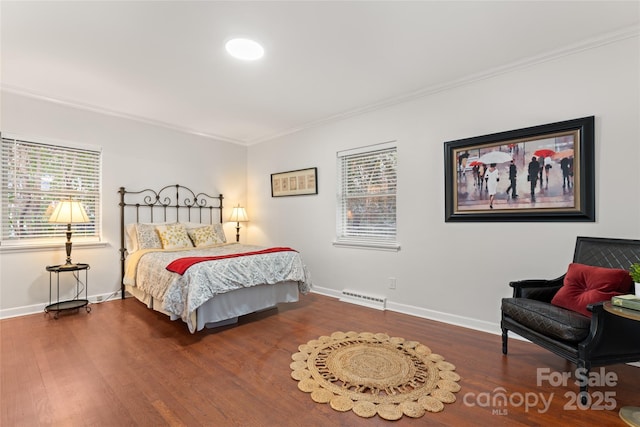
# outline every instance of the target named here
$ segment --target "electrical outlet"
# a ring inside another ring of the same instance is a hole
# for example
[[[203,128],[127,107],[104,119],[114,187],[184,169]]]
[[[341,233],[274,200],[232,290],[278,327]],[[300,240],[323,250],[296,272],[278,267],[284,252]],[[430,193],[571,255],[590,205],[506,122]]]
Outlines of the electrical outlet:
[[[396,289],[396,278],[394,277],[390,277],[389,280],[389,289]]]

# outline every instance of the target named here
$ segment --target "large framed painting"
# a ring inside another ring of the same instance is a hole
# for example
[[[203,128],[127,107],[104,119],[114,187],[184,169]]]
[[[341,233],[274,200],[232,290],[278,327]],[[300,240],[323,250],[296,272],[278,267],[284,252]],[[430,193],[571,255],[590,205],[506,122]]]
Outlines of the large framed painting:
[[[594,120],[592,116],[565,121],[459,140],[445,142],[445,221],[527,221],[595,221]]]
[[[310,168],[271,174],[271,189],[272,197],[294,196],[301,195],[310,195],[318,193],[317,180],[317,167]]]

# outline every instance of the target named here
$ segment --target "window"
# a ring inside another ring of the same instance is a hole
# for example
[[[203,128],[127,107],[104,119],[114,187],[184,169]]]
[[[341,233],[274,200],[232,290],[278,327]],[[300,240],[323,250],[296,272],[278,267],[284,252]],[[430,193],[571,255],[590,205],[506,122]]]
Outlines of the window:
[[[390,142],[337,153],[338,187],[337,216],[337,238],[334,244],[338,246],[360,246],[380,249],[399,250],[396,240],[397,149],[395,142]]]
[[[52,238],[58,238],[65,235],[66,225],[47,222],[58,200],[70,197],[82,203],[91,222],[84,224],[74,224],[72,227],[74,242],[77,238],[94,241],[98,240],[100,229],[100,182],[101,150],[88,149],[29,141],[1,135],[2,183],[1,226],[2,232],[0,244],[4,246],[50,243]]]

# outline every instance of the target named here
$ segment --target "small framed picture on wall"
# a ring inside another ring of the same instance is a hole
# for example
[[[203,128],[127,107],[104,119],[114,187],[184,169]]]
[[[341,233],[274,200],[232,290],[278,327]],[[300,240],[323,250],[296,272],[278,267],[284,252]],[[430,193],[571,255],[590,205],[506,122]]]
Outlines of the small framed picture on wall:
[[[309,195],[318,194],[317,179],[317,167],[310,168],[271,174],[271,193],[272,197],[296,196],[301,195]]]

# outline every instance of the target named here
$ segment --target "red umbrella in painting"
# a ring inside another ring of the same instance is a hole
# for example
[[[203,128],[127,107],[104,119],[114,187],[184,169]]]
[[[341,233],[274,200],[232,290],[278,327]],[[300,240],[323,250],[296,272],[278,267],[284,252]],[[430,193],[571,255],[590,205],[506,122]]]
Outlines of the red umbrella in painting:
[[[550,149],[542,148],[544,149],[539,149],[534,152],[533,155],[537,157],[550,157],[554,155],[555,153],[555,151]]]

